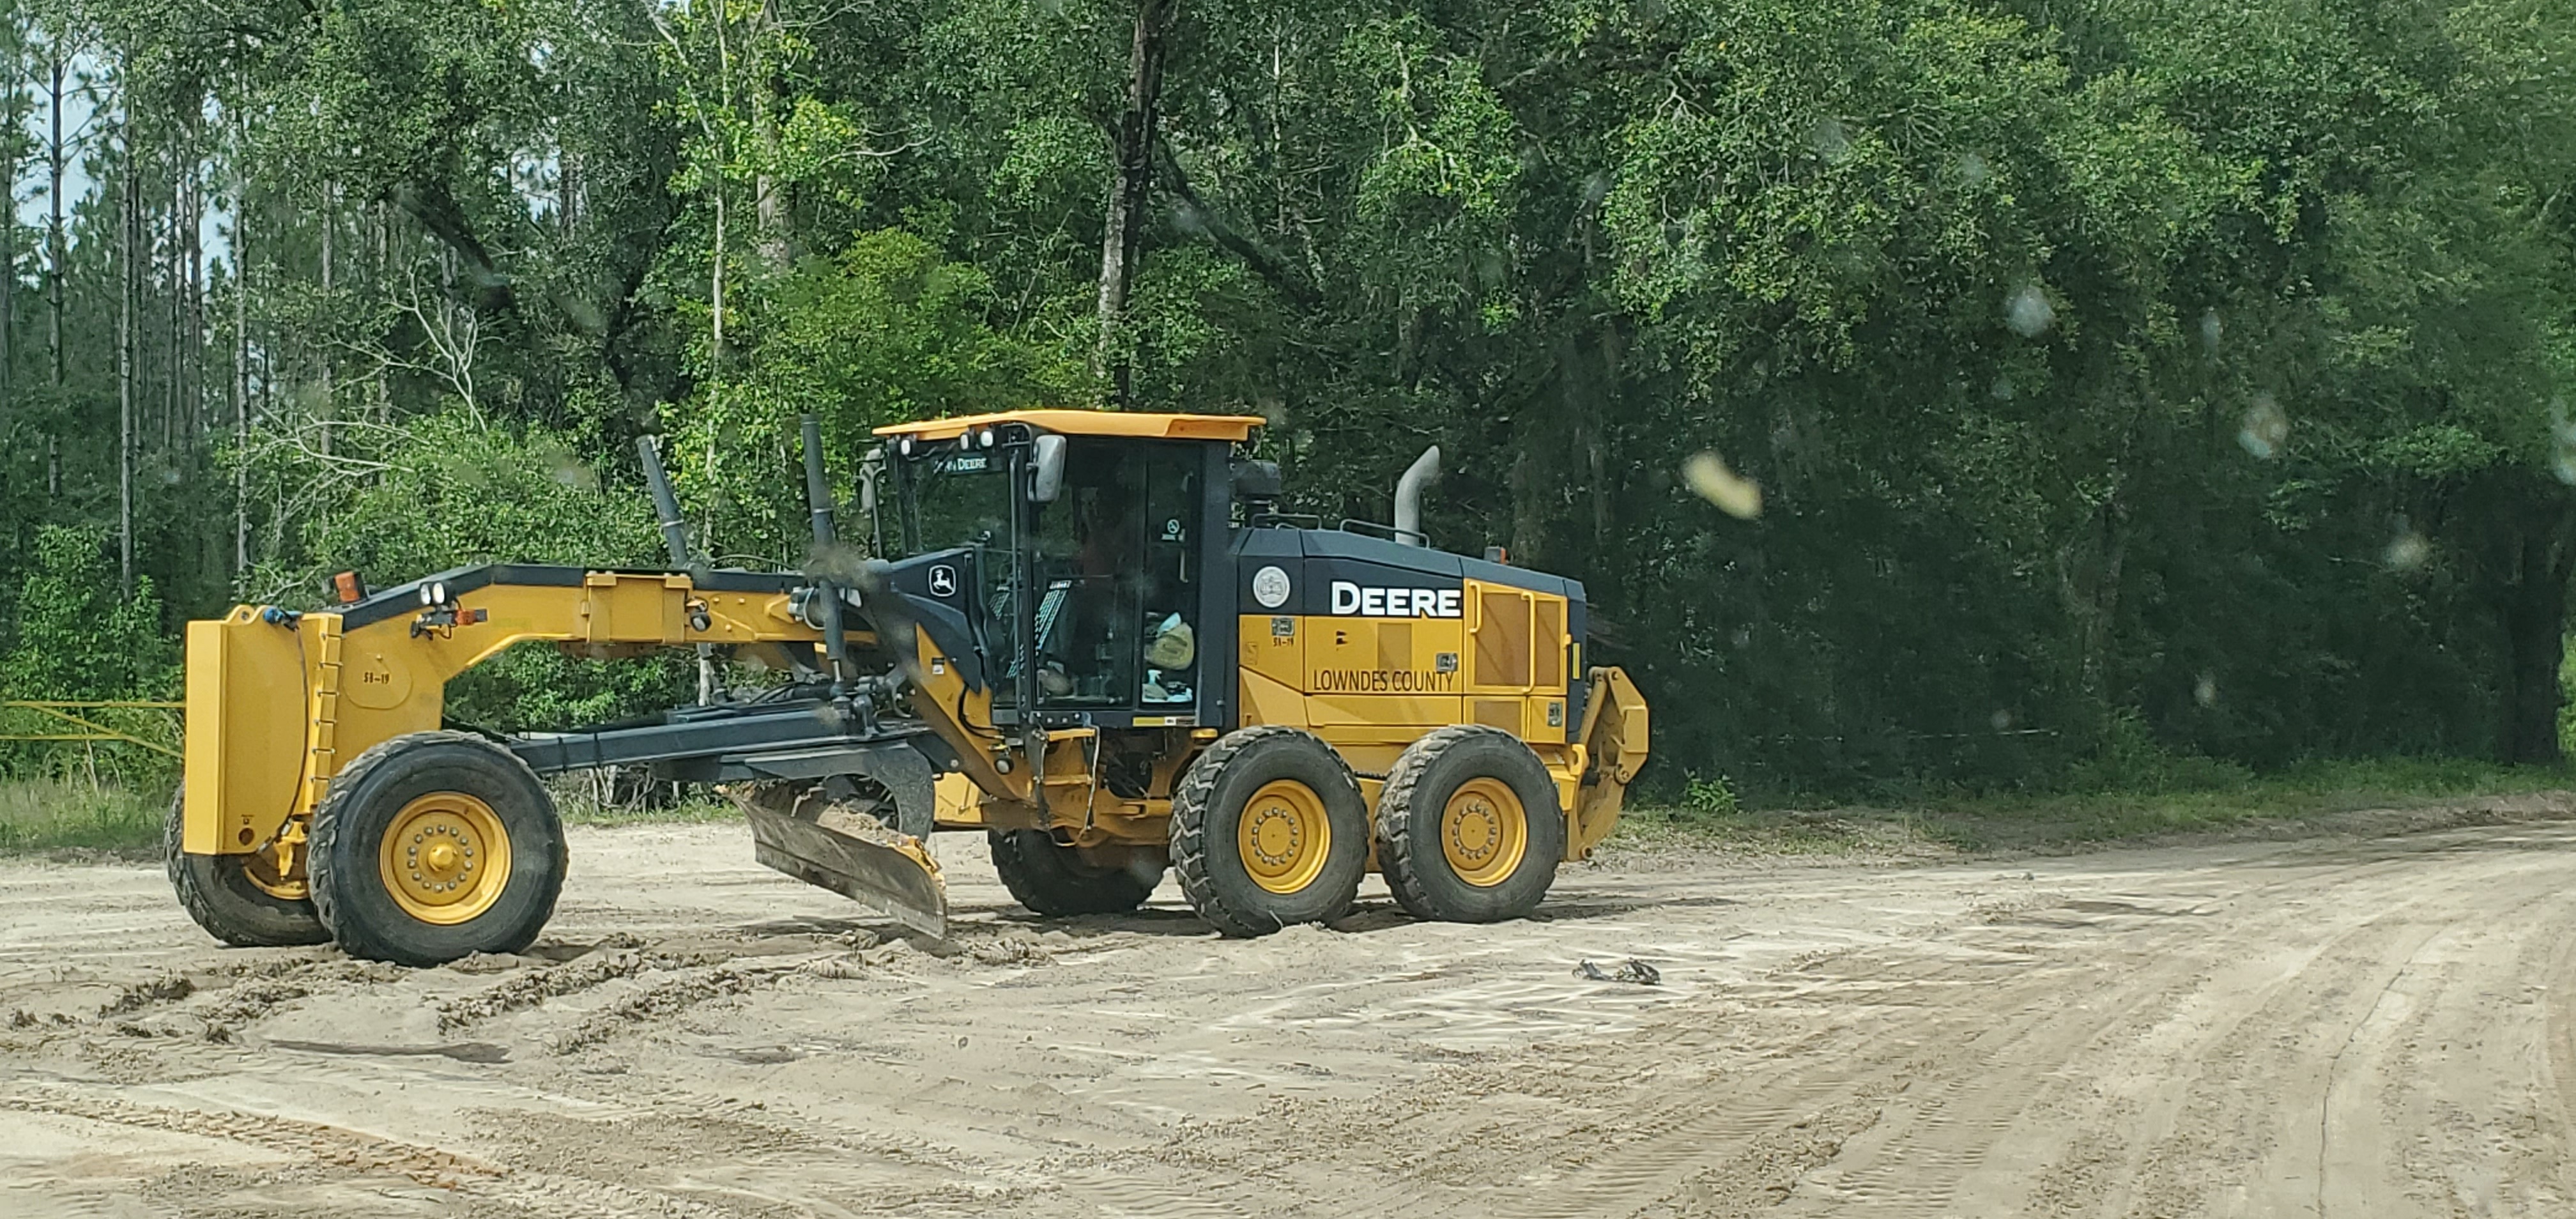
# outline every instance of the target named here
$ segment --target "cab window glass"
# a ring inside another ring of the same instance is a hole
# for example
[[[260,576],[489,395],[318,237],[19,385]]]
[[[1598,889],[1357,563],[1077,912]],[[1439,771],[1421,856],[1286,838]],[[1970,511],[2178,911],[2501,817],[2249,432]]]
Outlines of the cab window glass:
[[[1183,703],[1195,699],[1195,625],[1189,621],[1196,575],[1186,549],[1196,541],[1189,507],[1195,503],[1196,477],[1191,446],[1075,438],[1069,446],[1065,487],[1055,503],[1034,506],[1033,556],[1039,593],[1035,623],[1041,699],[1047,705],[1115,707]]]

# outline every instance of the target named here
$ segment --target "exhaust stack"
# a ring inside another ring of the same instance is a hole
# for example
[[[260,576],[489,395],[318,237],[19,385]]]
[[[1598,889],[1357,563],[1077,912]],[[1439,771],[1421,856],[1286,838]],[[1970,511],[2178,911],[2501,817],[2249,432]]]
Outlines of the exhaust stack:
[[[832,563],[831,554],[837,547],[834,500],[824,465],[823,443],[818,416],[805,413],[800,420],[804,462],[815,564]],[[822,637],[836,691],[854,676],[848,656],[840,590],[833,580],[817,575],[814,579],[815,598],[820,610]]]
[[[1439,476],[1440,448],[1432,444],[1404,472],[1396,487],[1393,525],[1397,541],[1407,545],[1428,546],[1428,540],[1420,527],[1420,501],[1424,488]]]
[[[685,570],[696,566],[696,561],[689,544],[682,512],[667,473],[660,459],[655,438],[646,434],[637,438],[636,444],[643,471],[657,510],[658,523],[670,561],[675,568]]]
[[[636,445],[643,472],[656,507],[658,522],[671,566],[674,570],[697,571],[701,565],[689,542],[682,512],[667,472],[660,459],[657,441],[652,435],[637,436]],[[715,704],[717,697],[717,677],[711,645],[699,644],[696,649],[698,664],[698,703],[702,706]]]

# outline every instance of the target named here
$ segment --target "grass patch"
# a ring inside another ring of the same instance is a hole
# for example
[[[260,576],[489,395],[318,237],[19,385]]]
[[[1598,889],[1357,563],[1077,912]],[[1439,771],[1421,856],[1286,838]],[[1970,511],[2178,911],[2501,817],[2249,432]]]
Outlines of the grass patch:
[[[553,784],[559,815],[566,825],[610,827],[649,824],[701,824],[741,820],[742,814],[729,800],[704,790],[669,803],[630,803],[602,802],[587,779]]]
[[[1686,840],[1778,855],[1933,854],[2065,849],[2179,835],[2294,831],[2301,824],[2366,810],[2425,808],[2461,802],[2576,789],[2576,772],[2565,768],[2510,767],[2469,759],[2390,758],[2359,761],[2309,763],[2261,776],[2223,768],[2136,784],[1990,794],[1932,794],[1893,803],[1798,809],[1640,807],[1623,819],[1619,837],[1641,847]]]
[[[0,782],[0,855],[94,853],[133,858],[158,858],[169,795],[149,794],[111,784],[30,780]],[[561,817],[567,825],[610,826],[661,823],[707,823],[740,819],[739,811],[721,798],[697,798],[661,806],[602,804],[582,786],[560,786],[556,793]]]
[[[63,852],[97,852],[128,856],[158,856],[169,797],[167,793],[147,794],[118,786],[54,781],[14,781],[0,784],[0,854]]]

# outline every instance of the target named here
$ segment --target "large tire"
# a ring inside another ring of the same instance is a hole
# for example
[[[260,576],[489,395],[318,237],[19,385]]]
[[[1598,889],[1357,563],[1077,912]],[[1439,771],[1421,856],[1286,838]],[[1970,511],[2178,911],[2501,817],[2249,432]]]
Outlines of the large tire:
[[[313,817],[310,872],[316,908],[341,948],[352,955],[414,966],[436,965],[475,953],[513,953],[529,946],[552,914],[566,873],[567,849],[553,799],[525,763],[502,747],[463,733],[436,731],[399,736],[365,751],[336,777]]]
[[[256,857],[248,855],[193,855],[183,851],[182,798],[174,795],[165,824],[164,845],[166,874],[183,908],[198,925],[224,943],[239,947],[301,946],[328,943],[333,938],[310,900],[278,897],[255,884],[249,872]]]
[[[1382,790],[1376,813],[1380,867],[1398,904],[1418,918],[1459,922],[1492,922],[1525,917],[1542,902],[1565,850],[1566,824],[1551,775],[1527,745],[1509,734],[1489,727],[1466,725],[1440,729],[1421,738],[1399,756]]]
[[[1033,830],[993,831],[988,836],[992,861],[1003,884],[1020,904],[1036,914],[1053,917],[1131,912],[1143,904],[1159,883],[1165,867],[1137,853],[1136,863],[1096,862],[1079,849],[1059,844],[1046,832]]]
[[[1227,936],[1257,937],[1291,925],[1332,921],[1349,912],[1368,861],[1368,817],[1354,775],[1335,749],[1309,733],[1281,725],[1244,728],[1220,738],[1186,770],[1171,803],[1170,854],[1186,895],[1199,915]]]

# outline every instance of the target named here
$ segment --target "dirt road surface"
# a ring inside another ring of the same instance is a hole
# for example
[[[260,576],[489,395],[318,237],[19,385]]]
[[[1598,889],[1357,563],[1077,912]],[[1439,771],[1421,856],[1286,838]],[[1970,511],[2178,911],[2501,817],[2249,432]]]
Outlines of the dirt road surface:
[[[1040,924],[1016,912],[969,838],[942,838],[961,926],[949,957],[878,939],[885,923],[752,864],[739,826],[577,831],[574,874],[555,924],[533,954],[410,971],[314,950],[221,951],[184,920],[152,868],[0,866],[0,1215],[1024,1216],[2576,1215],[2576,824],[2540,821],[2393,837],[2139,850],[2006,863],[1764,865],[1674,854],[1568,869],[1543,919],[1488,928],[1413,923],[1372,887],[1344,927],[1219,942],[1166,890],[1140,916]],[[1579,960],[1656,965],[1661,986],[1578,979]]]

